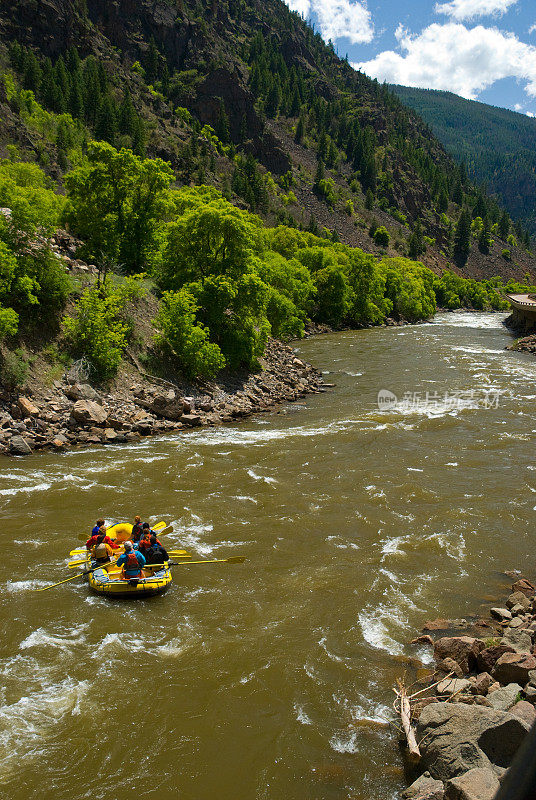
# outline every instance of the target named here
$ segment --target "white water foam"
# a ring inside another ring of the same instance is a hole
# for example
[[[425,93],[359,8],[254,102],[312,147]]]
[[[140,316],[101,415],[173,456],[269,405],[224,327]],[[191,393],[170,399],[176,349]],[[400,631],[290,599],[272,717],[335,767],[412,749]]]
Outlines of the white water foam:
[[[28,580],[12,581],[10,580],[6,582],[6,590],[10,593],[31,591],[47,585],[47,582],[39,579],[26,579]]]
[[[81,703],[89,691],[89,683],[85,681],[77,681],[68,677],[58,683],[51,683],[40,690],[23,697],[11,704],[5,704],[0,707],[0,742],[3,756],[0,760],[0,776],[5,779],[16,769],[20,767],[21,760],[42,755],[45,751],[47,738],[56,733],[56,727],[65,717],[81,714]]]
[[[271,477],[267,476],[263,476],[255,473],[253,469],[247,469],[247,474],[255,480],[258,481],[262,481],[268,484],[277,484],[278,482],[277,480]]]
[[[297,721],[304,725],[313,725],[312,721],[305,711],[302,706],[295,702],[293,706]]]
[[[52,647],[57,648],[63,651],[68,650],[70,646],[81,644],[87,639],[83,631],[88,628],[88,623],[84,623],[75,629],[66,630],[59,634],[50,633],[41,627],[34,631],[20,643],[19,649],[24,650],[36,647]]]
[[[50,489],[52,484],[44,482],[31,486],[27,486],[15,487],[7,489],[0,489],[0,495],[5,496],[15,496],[22,493],[30,493],[44,491]]]
[[[205,556],[211,554],[217,546],[206,541],[206,534],[213,532],[213,525],[210,523],[204,523],[200,517],[187,508],[184,509],[191,514],[191,520],[186,522],[182,519],[173,521],[173,525],[177,542],[195,550],[200,554]]]
[[[327,655],[329,659],[337,663],[341,663],[345,660],[341,657],[336,655],[329,650],[328,649],[326,644],[327,640],[327,637],[323,636],[318,642],[319,645]]]

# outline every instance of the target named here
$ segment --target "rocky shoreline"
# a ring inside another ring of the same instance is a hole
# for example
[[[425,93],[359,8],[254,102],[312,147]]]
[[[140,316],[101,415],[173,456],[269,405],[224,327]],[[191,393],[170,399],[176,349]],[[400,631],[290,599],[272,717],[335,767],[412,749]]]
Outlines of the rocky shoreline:
[[[291,347],[273,339],[268,342],[261,364],[262,371],[235,376],[199,387],[179,385],[142,373],[131,375],[127,386],[114,388],[111,392],[99,392],[72,370],[50,388],[26,387],[21,394],[0,393],[0,454],[16,456],[28,455],[39,450],[61,451],[73,446],[127,443],[139,441],[143,437],[180,431],[203,426],[216,426],[258,413],[271,411],[282,403],[299,400],[308,394],[326,391],[320,372],[297,357]]]
[[[461,620],[436,620],[425,625],[422,634],[411,643],[433,647],[435,670],[408,692],[412,723],[420,751],[419,769],[422,773],[402,794],[403,800],[493,800],[519,748],[536,719],[536,586],[525,578],[517,577],[504,607],[491,607],[489,619],[478,619],[471,623]]]

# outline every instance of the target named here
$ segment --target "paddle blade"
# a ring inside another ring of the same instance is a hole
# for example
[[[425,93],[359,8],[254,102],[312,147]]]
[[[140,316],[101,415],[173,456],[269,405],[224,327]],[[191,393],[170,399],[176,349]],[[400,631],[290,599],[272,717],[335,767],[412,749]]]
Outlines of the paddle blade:
[[[233,556],[235,557],[230,557],[224,560],[228,563],[244,563],[246,559],[246,557],[242,556]]]

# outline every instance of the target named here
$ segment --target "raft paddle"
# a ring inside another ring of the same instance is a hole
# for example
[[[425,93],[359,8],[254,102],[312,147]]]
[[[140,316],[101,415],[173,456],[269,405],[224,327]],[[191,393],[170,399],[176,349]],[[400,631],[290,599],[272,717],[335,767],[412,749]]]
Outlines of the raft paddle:
[[[107,565],[97,565],[97,566],[68,578],[54,584],[43,587],[36,589],[36,591],[42,591],[50,589],[67,582],[73,580],[78,577],[84,576],[90,573],[102,568]]]
[[[192,555],[185,550],[171,550],[167,553],[173,557],[179,557],[190,558]],[[74,568],[83,564],[87,563],[87,559],[77,561],[73,561],[68,564],[68,568]]]
[[[198,564],[221,563],[242,563],[246,561],[246,557],[242,556],[235,556],[224,559],[201,560],[195,561],[173,562],[167,562],[171,565],[183,565]]]

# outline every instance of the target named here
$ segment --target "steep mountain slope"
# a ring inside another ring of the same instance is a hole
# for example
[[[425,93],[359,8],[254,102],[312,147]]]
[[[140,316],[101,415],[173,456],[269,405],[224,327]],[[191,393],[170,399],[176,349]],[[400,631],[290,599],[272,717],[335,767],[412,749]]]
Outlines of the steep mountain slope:
[[[0,44],[4,44],[2,69],[13,76],[15,87],[6,92],[0,82],[0,153],[7,155],[7,145],[17,144],[19,156],[37,159],[56,180],[79,159],[90,136],[169,160],[180,183],[207,183],[217,187],[234,202],[254,210],[270,223],[279,222],[321,232],[374,253],[385,252],[419,258],[438,272],[453,263],[464,275],[522,277],[535,269],[531,255],[516,243],[527,238],[521,229],[513,230],[509,221],[498,230],[502,212],[496,202],[472,186],[429,129],[389,91],[354,70],[280,0],[229,0],[206,2],[190,0],[5,0],[0,10]],[[456,229],[463,206],[473,218],[482,218],[489,235],[480,249],[475,240],[456,252]],[[24,91],[32,91],[42,107],[53,113],[45,125]],[[67,136],[63,119],[71,113],[75,126]],[[387,228],[387,235],[373,236],[380,226]]]
[[[465,162],[470,177],[477,182],[486,184],[488,191],[497,197],[515,219],[521,221],[532,233],[536,233],[536,120],[515,112],[464,99],[449,92],[394,86],[390,87],[404,104],[415,110],[430,126],[435,134],[458,162]]]

